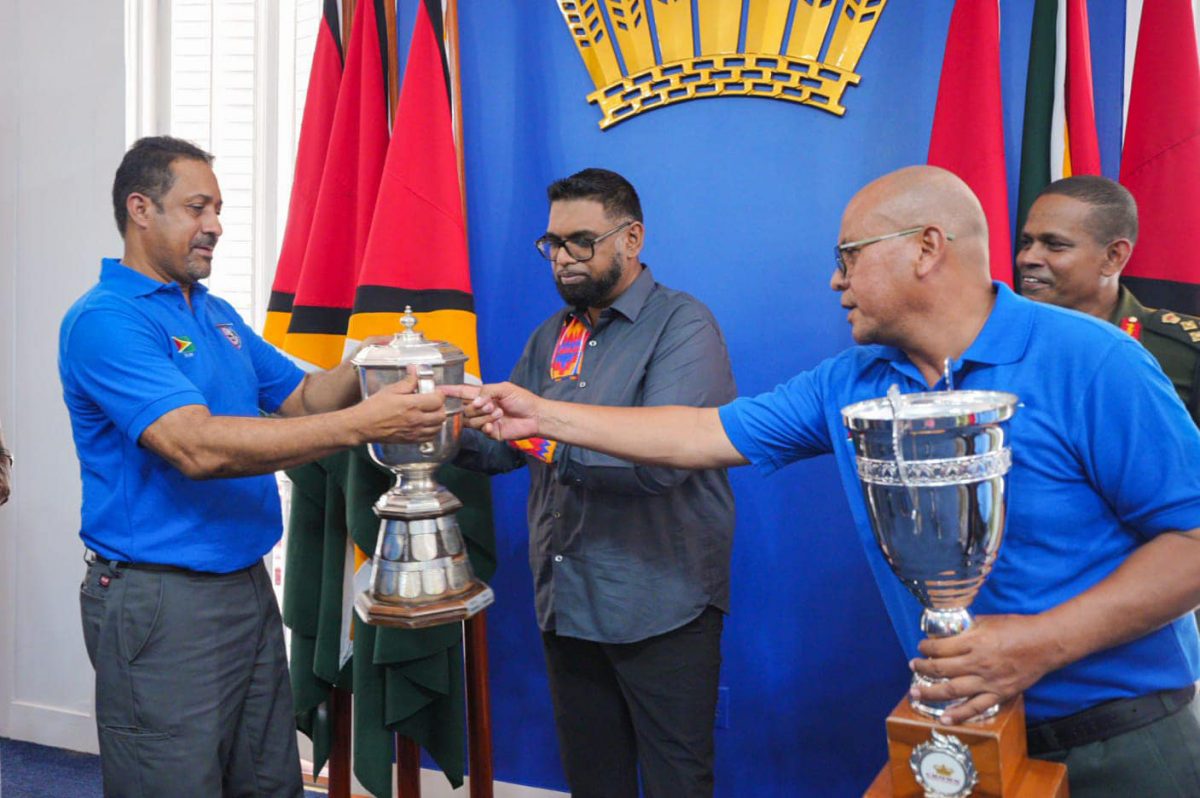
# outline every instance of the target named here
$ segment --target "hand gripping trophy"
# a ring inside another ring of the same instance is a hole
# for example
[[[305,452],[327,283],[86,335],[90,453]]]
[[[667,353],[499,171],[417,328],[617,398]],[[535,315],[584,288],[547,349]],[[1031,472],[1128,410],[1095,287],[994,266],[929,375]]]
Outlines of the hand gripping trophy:
[[[1011,452],[1006,443],[1006,423],[1017,409],[1017,396],[997,391],[952,390],[902,395],[894,385],[886,397],[846,406],[841,412],[855,449],[857,470],[875,538],[894,573],[922,604],[921,630],[930,637],[946,637],[966,631],[974,623],[968,609],[994,564],[1003,534],[1006,511],[1006,477],[1011,465]],[[955,798],[970,796],[1066,796],[1065,766],[1027,759],[1023,704],[1019,698],[1004,707],[994,706],[968,724],[944,728],[936,722],[954,702],[902,700],[887,721],[890,761],[866,795],[873,796],[937,796]],[[913,685],[933,684],[927,677],[916,674]]]
[[[419,443],[371,443],[368,448],[372,460],[396,473],[396,484],[373,505],[381,525],[372,566],[371,587],[356,597],[355,607],[363,621],[382,626],[417,628],[466,619],[493,602],[493,591],[473,575],[455,513],[463,504],[434,478],[436,470],[458,451],[462,424],[461,399],[446,398],[446,418],[435,440]],[[466,357],[453,343],[428,340],[413,328],[417,322],[408,307],[400,320],[404,328],[389,343],[364,347],[351,359],[358,371],[364,399],[416,370],[419,392],[434,392],[439,384],[462,384]]]

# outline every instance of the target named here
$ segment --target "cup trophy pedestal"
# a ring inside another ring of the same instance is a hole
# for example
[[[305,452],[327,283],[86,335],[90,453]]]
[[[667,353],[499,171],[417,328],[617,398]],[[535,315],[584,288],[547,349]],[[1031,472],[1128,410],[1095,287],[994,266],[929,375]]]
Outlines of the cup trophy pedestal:
[[[356,612],[363,621],[379,626],[412,629],[465,620],[494,602],[493,590],[474,576],[455,514],[462,502],[436,481],[434,472],[457,453],[462,427],[461,399],[446,397],[446,419],[434,440],[420,443],[372,443],[367,447],[372,460],[396,474],[396,482],[373,506],[381,524],[372,566],[370,587],[355,597]],[[411,369],[417,372],[419,393],[433,393],[439,384],[462,384],[466,356],[449,342],[429,341],[413,328],[417,322],[407,307],[401,321],[404,329],[387,344],[364,347],[351,361],[358,371],[363,399],[405,378]]]
[[[967,795],[1012,798],[1068,798],[1066,767],[1062,764],[1028,758],[1023,700],[1020,696],[1004,704],[990,720],[954,726],[944,726],[915,711],[906,697],[899,702],[886,721],[889,759],[865,794],[865,798],[920,798],[926,795],[964,795],[961,791],[938,792],[936,786],[930,790],[918,783],[913,767],[914,758],[925,771],[923,778],[928,784],[942,779],[947,789],[954,790],[963,779],[955,777],[962,765],[952,759],[959,752],[950,737],[963,747],[975,772],[975,785]],[[939,750],[949,747],[948,754]]]
[[[1012,462],[1004,425],[1018,407],[1016,395],[990,391],[946,391],[902,395],[893,387],[888,396],[843,407],[842,414],[855,448],[856,466],[876,541],[894,573],[922,604],[921,630],[934,639],[965,632],[974,622],[968,609],[995,561],[1003,532],[1006,509],[1006,476]],[[936,796],[943,798],[1067,798],[1066,766],[1028,758],[1022,698],[992,708],[968,723],[948,727],[938,719],[956,702],[923,702],[904,697],[887,719],[889,761],[864,795],[874,798]],[[914,674],[913,685],[934,684],[929,678]]]

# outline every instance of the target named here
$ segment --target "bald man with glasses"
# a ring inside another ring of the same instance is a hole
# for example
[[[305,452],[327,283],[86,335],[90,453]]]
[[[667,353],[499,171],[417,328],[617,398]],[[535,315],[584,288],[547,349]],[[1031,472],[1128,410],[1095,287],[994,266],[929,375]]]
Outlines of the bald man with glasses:
[[[1194,684],[1200,677],[1200,639],[1190,611],[1200,603],[1200,473],[1193,465],[1200,438],[1171,384],[1144,348],[1110,324],[1019,298],[1006,286],[989,280],[987,222],[976,196],[957,176],[935,167],[919,165],[885,175],[857,192],[843,214],[837,268],[830,279],[857,345],[757,397],[743,397],[720,408],[604,408],[552,402],[510,385],[448,387],[445,392],[467,399],[468,424],[501,439],[540,434],[659,467],[710,468],[752,464],[767,474],[800,460],[831,453],[836,460],[856,529],[903,648],[914,671],[941,682],[916,689],[924,701],[960,701],[940,718],[947,727],[966,721],[999,702],[1024,694],[1029,755],[1066,763],[1072,798],[1200,796],[1200,706]],[[923,640],[917,603],[891,572],[876,542],[841,409],[898,388],[907,395],[948,388],[947,371],[958,389],[1012,391],[1023,401],[1008,427],[1013,455],[1004,542],[994,568],[973,604],[977,623],[960,635]]]
[[[733,499],[725,469],[690,470],[641,465],[540,437],[500,443],[468,430],[457,464],[491,473],[530,468],[528,519],[537,618],[542,635],[562,761],[574,798],[637,798],[639,775],[646,798],[687,798],[712,795],[715,715],[723,618],[729,607],[729,572],[734,519]],[[631,183],[612,171],[589,168],[549,186],[550,212],[546,233],[535,242],[566,305],[533,332],[510,380],[542,397],[574,403],[632,406],[681,405],[712,408],[730,401],[736,393],[724,339],[710,311],[693,297],[660,285],[640,258],[645,232],[640,202]]]

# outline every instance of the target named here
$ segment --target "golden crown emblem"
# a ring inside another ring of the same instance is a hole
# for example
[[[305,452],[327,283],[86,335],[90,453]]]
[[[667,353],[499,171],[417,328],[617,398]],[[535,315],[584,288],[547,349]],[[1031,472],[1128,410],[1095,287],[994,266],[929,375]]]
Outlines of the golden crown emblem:
[[[692,99],[725,95],[743,95],[772,98],[805,104],[842,116],[846,111],[840,100],[847,86],[857,84],[861,78],[854,70],[888,0],[841,0],[813,0],[602,0],[557,0],[561,11],[596,89],[587,100],[600,106],[603,129],[644,111]],[[837,20],[827,46],[825,40],[837,10]]]

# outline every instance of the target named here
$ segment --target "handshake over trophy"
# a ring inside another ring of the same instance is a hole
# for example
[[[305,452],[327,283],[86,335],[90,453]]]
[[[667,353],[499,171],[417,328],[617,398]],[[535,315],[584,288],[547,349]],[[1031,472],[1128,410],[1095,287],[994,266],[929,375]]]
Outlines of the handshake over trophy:
[[[1006,441],[1006,423],[1018,408],[1016,395],[992,391],[952,390],[901,395],[894,385],[887,396],[843,407],[843,420],[853,440],[857,469],[875,538],[892,571],[924,606],[920,627],[928,637],[941,638],[965,632],[974,623],[968,609],[994,564],[1002,538],[1006,514],[1006,476],[1013,462]],[[1019,698],[1005,707],[994,706],[968,724],[950,728],[937,723],[954,701],[902,700],[887,720],[890,761],[866,795],[871,796],[937,796],[959,798],[970,796],[1066,796],[1065,766],[1027,758],[1023,705]],[[915,673],[915,686],[932,685],[934,681]]]
[[[461,399],[446,397],[446,418],[435,440],[418,443],[371,443],[368,448],[372,460],[396,474],[396,484],[375,503],[374,512],[382,520],[371,572],[371,587],[356,597],[355,609],[364,621],[385,627],[416,628],[464,620],[492,603],[494,591],[474,577],[455,513],[463,503],[435,480],[435,471],[454,456],[459,447],[462,424]],[[351,361],[358,371],[363,399],[405,378],[411,369],[417,372],[419,393],[433,393],[439,384],[463,384],[465,354],[451,343],[428,340],[414,329],[416,320],[408,307],[400,320],[404,329],[386,344],[363,347]]]

